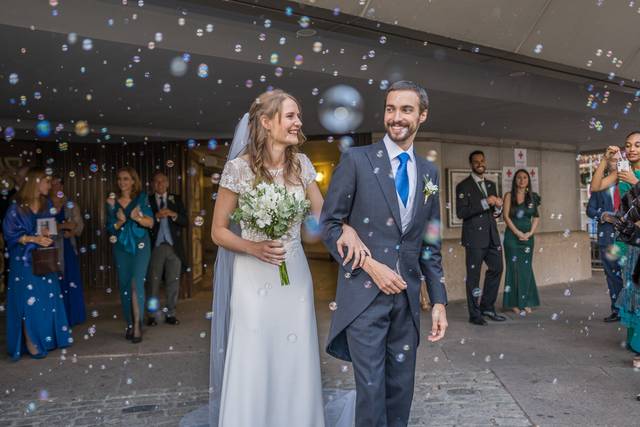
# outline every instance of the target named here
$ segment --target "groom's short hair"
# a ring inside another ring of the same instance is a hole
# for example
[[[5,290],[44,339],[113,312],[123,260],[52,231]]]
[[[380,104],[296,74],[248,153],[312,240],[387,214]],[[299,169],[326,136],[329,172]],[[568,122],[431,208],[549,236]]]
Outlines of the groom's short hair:
[[[390,93],[394,91],[409,90],[415,92],[419,99],[419,107],[420,113],[428,109],[429,105],[429,101],[427,93],[425,89],[417,84],[411,81],[402,80],[393,83],[387,90],[385,96],[385,104],[387,98]]]

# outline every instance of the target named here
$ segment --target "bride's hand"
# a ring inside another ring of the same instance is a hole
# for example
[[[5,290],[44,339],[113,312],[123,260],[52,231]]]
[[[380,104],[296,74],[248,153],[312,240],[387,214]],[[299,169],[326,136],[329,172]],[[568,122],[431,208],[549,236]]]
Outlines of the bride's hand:
[[[353,259],[352,271],[363,266],[367,256],[371,257],[371,252],[367,247],[360,239],[356,231],[350,226],[346,224],[343,224],[342,229],[342,234],[336,243],[338,252],[343,259],[343,266],[349,263]],[[347,254],[345,258],[343,246],[347,246]]]
[[[285,261],[286,256],[286,252],[282,243],[277,241],[268,241],[257,242],[253,242],[250,248],[249,254],[265,262],[273,264],[278,266]]]

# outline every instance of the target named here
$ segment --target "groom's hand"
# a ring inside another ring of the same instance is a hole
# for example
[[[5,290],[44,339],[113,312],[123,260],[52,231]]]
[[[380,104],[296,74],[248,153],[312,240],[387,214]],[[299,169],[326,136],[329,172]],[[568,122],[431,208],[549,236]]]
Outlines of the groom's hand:
[[[363,268],[365,271],[372,279],[381,291],[388,295],[400,293],[407,288],[407,285],[401,276],[384,264],[375,260],[367,256]]]
[[[446,310],[444,304],[435,304],[432,309],[432,326],[431,333],[428,337],[429,342],[434,342],[438,341],[444,337],[448,324],[446,316]]]

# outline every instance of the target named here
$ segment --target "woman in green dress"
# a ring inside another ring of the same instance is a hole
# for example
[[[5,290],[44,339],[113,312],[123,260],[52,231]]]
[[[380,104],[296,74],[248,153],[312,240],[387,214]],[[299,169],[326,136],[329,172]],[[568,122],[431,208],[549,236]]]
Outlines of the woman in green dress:
[[[125,337],[135,343],[142,342],[142,321],[145,303],[144,284],[151,253],[151,244],[148,230],[154,225],[153,215],[146,192],[141,191],[141,181],[136,171],[130,167],[124,167],[117,172],[118,195],[112,193],[107,200],[106,206],[107,216],[107,229],[110,235],[117,270],[120,295],[124,318],[127,323],[127,327]]]
[[[522,315],[531,312],[531,307],[535,307],[540,305],[536,283],[532,267],[532,260],[534,244],[533,235],[539,223],[539,214],[540,198],[538,194],[532,192],[530,176],[526,170],[521,169],[516,172],[512,182],[512,190],[504,195],[504,218],[507,225],[503,244],[506,261],[506,272],[503,305],[504,309],[511,309],[518,314]]]

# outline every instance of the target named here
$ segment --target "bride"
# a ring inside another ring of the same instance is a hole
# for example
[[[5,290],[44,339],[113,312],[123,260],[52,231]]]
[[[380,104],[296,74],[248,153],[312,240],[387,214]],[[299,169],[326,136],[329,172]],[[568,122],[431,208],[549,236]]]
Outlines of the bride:
[[[220,247],[215,269],[212,331],[211,378],[209,420],[210,425],[223,427],[288,426],[321,427],[325,426],[320,371],[319,348],[314,307],[312,276],[301,244],[300,223],[294,224],[280,241],[272,241],[255,231],[231,224],[229,217],[238,204],[238,195],[261,181],[279,183],[311,201],[311,216],[318,220],[324,200],[315,181],[316,172],[309,159],[298,150],[305,138],[302,132],[300,105],[294,97],[278,89],[259,95],[238,127],[220,182],[211,231],[213,241]],[[364,253],[369,253],[352,228],[345,224],[338,247],[348,247],[347,263],[353,255],[355,269],[364,261]],[[290,280],[290,286],[281,286],[278,265],[286,260]]]

